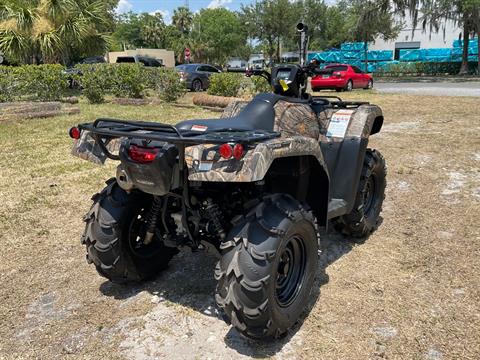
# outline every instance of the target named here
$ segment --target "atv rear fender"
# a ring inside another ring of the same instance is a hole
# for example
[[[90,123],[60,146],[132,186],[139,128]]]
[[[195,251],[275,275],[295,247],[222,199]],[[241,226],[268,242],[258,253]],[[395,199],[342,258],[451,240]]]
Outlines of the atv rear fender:
[[[309,203],[315,211],[320,224],[324,224],[326,219],[329,195],[329,179],[327,167],[319,143],[316,139],[298,136],[285,138],[276,138],[253,145],[247,149],[242,159],[238,160],[232,158],[227,160],[220,157],[218,153],[218,145],[198,145],[185,148],[185,159],[189,172],[189,181],[216,182],[232,182],[240,183],[265,181],[266,185],[279,191],[291,194],[300,200]]]

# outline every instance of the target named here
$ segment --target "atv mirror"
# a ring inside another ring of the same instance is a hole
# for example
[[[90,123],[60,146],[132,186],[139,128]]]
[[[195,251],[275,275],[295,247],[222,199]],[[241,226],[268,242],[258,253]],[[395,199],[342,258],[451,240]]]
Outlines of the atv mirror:
[[[297,31],[300,32],[306,32],[308,31],[308,27],[304,24],[305,23],[299,22],[296,27]]]

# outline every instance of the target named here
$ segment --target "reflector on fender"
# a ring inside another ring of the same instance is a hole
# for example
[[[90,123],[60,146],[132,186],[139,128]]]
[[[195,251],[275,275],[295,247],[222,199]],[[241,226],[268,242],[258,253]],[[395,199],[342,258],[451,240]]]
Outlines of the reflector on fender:
[[[145,148],[134,145],[131,145],[129,149],[128,150],[128,154],[131,159],[136,162],[141,163],[149,163],[154,161],[159,151],[159,149],[155,148]]]
[[[79,127],[73,127],[69,129],[69,136],[74,139],[80,139],[81,133],[81,131],[77,128]]]

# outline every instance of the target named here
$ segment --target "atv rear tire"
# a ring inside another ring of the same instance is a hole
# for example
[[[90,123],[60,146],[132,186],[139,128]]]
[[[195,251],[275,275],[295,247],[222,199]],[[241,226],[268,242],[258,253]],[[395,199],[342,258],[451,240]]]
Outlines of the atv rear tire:
[[[152,204],[152,197],[146,194],[138,192],[133,192],[129,194],[119,187],[115,179],[110,179],[107,183],[107,187],[93,197],[94,202],[90,210],[85,217],[86,227],[82,239],[82,244],[86,245],[87,253],[87,261],[94,264],[99,274],[116,283],[122,283],[145,280],[154,276],[160,271],[166,268],[172,257],[177,253],[177,249],[165,247],[156,234],[148,245],[142,244],[145,232],[145,217]]]
[[[312,213],[291,196],[282,194],[275,194],[268,196],[245,216],[241,216],[233,220],[234,226],[225,241],[221,244],[222,256],[215,269],[215,277],[218,282],[216,292],[216,302],[224,311],[227,319],[240,333],[248,337],[257,339],[262,338],[279,337],[295,324],[306,307],[314,281],[318,260],[319,243],[315,219]]]
[[[337,231],[341,232],[342,234],[356,238],[364,238],[374,231],[378,228],[380,214],[385,196],[386,180],[386,165],[385,160],[378,150],[367,149],[355,202],[353,209],[349,214],[334,219],[334,225]]]

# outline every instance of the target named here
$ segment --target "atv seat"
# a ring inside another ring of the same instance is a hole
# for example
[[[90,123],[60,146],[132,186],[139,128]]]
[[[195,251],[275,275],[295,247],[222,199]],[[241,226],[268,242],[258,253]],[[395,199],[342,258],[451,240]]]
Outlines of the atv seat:
[[[179,130],[192,130],[192,126],[201,126],[206,127],[205,131],[214,130],[238,130],[242,131],[257,130],[273,131],[275,117],[274,104],[266,99],[259,98],[255,98],[236,116],[228,118],[218,119],[208,119],[188,120],[180,122],[175,126]]]

